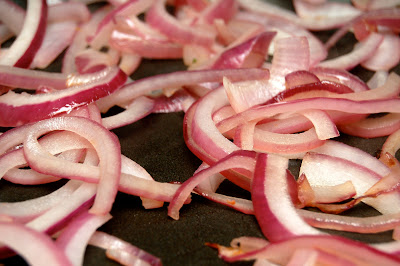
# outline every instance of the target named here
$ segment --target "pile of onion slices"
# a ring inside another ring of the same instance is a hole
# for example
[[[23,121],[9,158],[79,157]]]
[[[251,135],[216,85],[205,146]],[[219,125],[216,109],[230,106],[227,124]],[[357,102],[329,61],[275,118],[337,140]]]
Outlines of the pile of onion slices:
[[[83,265],[87,244],[105,249],[107,257],[125,265],[161,265],[163,260],[117,237],[97,230],[112,218],[110,214],[117,194],[124,193],[140,197],[145,209],[161,208],[168,202],[168,216],[178,221],[182,206],[191,202],[191,195],[196,194],[256,218],[263,237],[237,236],[229,248],[213,242],[206,245],[217,249],[221,258],[228,262],[251,260],[257,265],[312,265],[317,264],[400,265],[400,163],[396,157],[400,144],[400,25],[400,1],[354,0],[349,3],[319,0],[293,0],[293,11],[261,0],[157,0],[61,1],[27,0],[26,8],[7,0],[0,2],[0,176],[2,181],[22,185],[42,185],[63,179],[69,180],[51,194],[19,202],[0,202],[0,259],[20,255],[31,265]],[[132,124],[151,114],[184,112],[183,135],[185,144],[202,162],[197,171],[183,182],[160,182],[137,163],[121,153],[121,144],[113,130]],[[185,69],[133,80],[135,72],[143,61],[180,59]],[[386,138],[378,156],[336,140],[342,134],[363,138]],[[368,244],[330,233],[326,230],[370,234],[393,231],[392,242]],[[225,179],[251,193],[251,198],[239,198],[219,193],[218,188]],[[361,204],[375,209],[379,215],[356,217],[341,214]],[[351,50],[340,51],[341,44],[350,40],[354,43]],[[361,69],[370,75],[360,78],[356,73]],[[56,62],[61,63],[56,72],[49,71]],[[300,163],[296,172],[289,165],[294,162]],[[185,215],[191,215],[189,205]]]

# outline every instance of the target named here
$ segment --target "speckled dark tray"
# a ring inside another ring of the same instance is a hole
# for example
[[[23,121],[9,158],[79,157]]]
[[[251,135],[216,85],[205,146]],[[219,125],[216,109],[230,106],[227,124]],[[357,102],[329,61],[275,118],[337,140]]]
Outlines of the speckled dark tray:
[[[216,251],[205,245],[206,241],[228,245],[233,238],[245,235],[263,237],[253,216],[243,214],[194,195],[192,203],[183,207],[178,221],[173,220],[167,216],[167,203],[163,208],[152,210],[142,209],[140,198],[120,193],[111,212],[113,219],[99,229],[121,238],[161,258],[164,265],[227,265],[218,258]],[[182,127],[183,113],[153,114],[137,122],[114,131],[120,139],[123,154],[133,159],[147,170],[156,180],[165,182],[176,181],[183,181],[192,175],[201,162],[186,148],[182,134]],[[0,201],[20,201],[49,193],[66,182],[62,181],[47,185],[26,187],[12,184],[1,179],[0,184]],[[184,68],[180,61],[158,61],[146,60],[132,78],[136,79],[150,75],[177,70]],[[361,148],[375,155],[386,138],[379,138],[366,140],[342,135],[338,140]],[[84,265],[118,265],[106,258],[103,250],[89,246],[85,256]],[[225,180],[218,192],[235,196],[250,198],[249,192],[245,191]],[[382,242],[390,239],[391,231],[382,234],[372,235],[344,234],[349,237],[368,242]],[[339,42],[337,46],[331,52],[332,56],[351,50],[354,41],[351,35]],[[375,211],[361,205],[345,214],[361,216],[373,215]],[[19,256],[4,260],[0,260],[0,264],[13,265],[23,265],[24,261]],[[351,71],[365,80],[369,78],[371,73],[359,67]],[[296,175],[299,165],[299,161],[291,161],[290,168]],[[289,1],[274,1],[288,8],[292,8]],[[322,39],[326,39],[331,32],[318,34]],[[59,69],[59,61],[52,66],[51,70]],[[232,265],[252,265],[251,261]],[[399,65],[395,71],[400,74]]]

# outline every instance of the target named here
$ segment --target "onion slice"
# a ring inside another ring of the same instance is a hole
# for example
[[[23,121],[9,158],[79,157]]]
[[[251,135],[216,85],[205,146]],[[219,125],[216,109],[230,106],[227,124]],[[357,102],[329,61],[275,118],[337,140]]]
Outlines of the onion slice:
[[[115,67],[111,67],[95,73],[77,76],[69,79],[69,89],[46,94],[29,95],[27,94],[17,94],[10,91],[6,94],[0,96],[0,126],[16,126],[46,118],[65,112],[69,112],[75,108],[89,103],[102,97],[106,96],[120,87],[126,80],[126,75],[119,69]]]
[[[97,214],[104,214],[110,211],[116,195],[118,188],[121,170],[121,164],[120,145],[117,137],[102,126],[86,118],[70,117],[61,117],[41,121],[32,126],[24,142],[24,154],[31,168],[35,169],[43,173],[51,173],[57,176],[61,176],[68,177],[69,175],[76,176],[82,175],[85,171],[79,171],[83,167],[78,167],[79,164],[62,163],[54,157],[49,155],[39,144],[37,140],[43,134],[56,130],[67,130],[75,133],[87,139],[97,151],[100,161],[99,167],[101,168],[97,195],[93,206],[91,212]]]
[[[24,258],[26,262],[32,265],[45,265],[49,263],[51,265],[72,265],[64,254],[55,244],[50,237],[46,235],[26,227],[19,223],[14,222],[0,221],[0,225],[1,243],[6,245],[14,250]]]
[[[27,11],[22,30],[5,55],[0,57],[0,65],[7,65],[25,68],[29,67],[36,53],[40,47],[45,34],[47,19],[47,7],[46,0],[30,0],[28,3]]]

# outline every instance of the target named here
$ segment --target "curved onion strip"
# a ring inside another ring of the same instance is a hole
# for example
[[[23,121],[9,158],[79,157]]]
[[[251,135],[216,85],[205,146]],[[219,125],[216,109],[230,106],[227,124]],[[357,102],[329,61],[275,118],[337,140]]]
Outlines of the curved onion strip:
[[[222,194],[211,192],[207,190],[196,187],[194,191],[203,197],[231,208],[239,211],[246,214],[254,214],[254,211],[252,201],[240,198],[227,196]]]
[[[336,257],[335,261],[342,259],[346,260],[351,257],[352,263],[364,264],[373,263],[371,264],[393,265],[397,265],[400,261],[398,257],[385,253],[361,242],[338,236],[314,235],[306,235],[302,236],[298,236],[290,239],[269,244],[263,248],[252,251],[237,254],[237,252],[231,254],[230,252],[226,253],[224,247],[217,245],[221,257],[228,262],[232,262],[240,260],[249,260],[259,258],[267,259],[280,264],[286,265],[298,247],[305,248],[311,248],[317,250],[322,250]]]
[[[391,112],[396,113],[400,112],[400,109],[395,106],[398,106],[399,99],[392,99],[356,101],[346,99],[328,98],[311,98],[309,99],[302,99],[289,102],[273,104],[264,106],[260,106],[253,108],[222,121],[218,125],[218,129],[222,132],[226,132],[245,121],[249,121],[257,119],[272,117],[274,115],[281,113],[299,111],[309,109],[310,106],[313,106],[313,109],[330,110],[343,111],[356,114],[366,114],[371,113],[371,110],[376,113]]]
[[[50,175],[42,174],[35,171],[31,169],[22,169],[15,167],[9,170],[4,174],[3,179],[15,184],[34,185],[43,184],[53,182],[58,180],[61,178]],[[75,162],[79,162],[83,156],[86,150],[78,149],[78,150],[74,149],[65,151],[61,154],[58,155],[58,157],[68,161]],[[22,155],[23,157],[23,153],[21,149]]]
[[[384,143],[382,147],[381,154],[381,156],[387,153],[392,154],[394,157],[398,149],[400,149],[400,130],[397,130],[388,137]]]
[[[0,4],[0,12],[1,22],[9,29],[10,29],[13,34],[19,34],[23,26],[26,11],[17,4],[12,1],[1,1]]]
[[[10,216],[16,221],[25,223],[31,220],[58,203],[70,197],[71,194],[80,186],[81,182],[79,181],[69,181],[64,185],[60,188],[53,192],[44,196],[24,201],[16,202],[3,202],[0,206],[0,214]]]
[[[155,4],[151,6],[147,13],[145,19],[148,24],[157,29],[162,33],[169,37],[170,39],[179,43],[186,44],[196,44],[208,47],[211,47],[214,40],[215,36],[214,32],[207,30],[203,28],[193,28],[188,25],[182,23],[174,17],[169,14],[165,8],[165,4],[166,0],[155,0]]]
[[[26,223],[26,227],[32,228],[37,231],[51,235],[57,232],[61,229],[72,219],[83,211],[87,210],[93,202],[94,197],[96,193],[96,186],[91,184],[83,183],[72,193],[68,200],[55,205],[41,215]],[[2,246],[0,248],[0,257],[9,256],[10,252],[6,247]]]
[[[400,129],[400,114],[388,114],[384,116],[376,118],[367,118],[363,120],[353,123],[345,125],[340,126],[339,128],[341,132],[351,135],[366,138],[373,138],[378,137],[387,136],[391,134]]]
[[[58,237],[56,241],[57,246],[64,252],[73,265],[82,265],[83,263],[84,254],[85,250],[90,238],[97,228],[101,226],[105,223],[112,218],[110,214],[102,215],[95,215],[88,212],[84,212],[77,217],[67,225]]]
[[[96,231],[89,240],[89,244],[106,249],[106,253],[107,257],[116,261],[122,264],[131,264],[135,265],[143,261],[151,265],[158,266],[162,265],[160,259],[133,245],[123,240],[116,237],[100,231]],[[122,254],[122,258],[118,256]]]
[[[259,34],[245,41],[238,44],[233,44],[229,46],[224,50],[217,56],[215,58],[211,57],[211,66],[210,62],[204,63],[194,68],[213,69],[238,68],[260,67],[265,60],[269,46],[276,33],[272,31],[267,31]]]
[[[146,116],[152,112],[154,107],[154,101],[146,97],[141,96],[137,98],[130,103],[126,108],[126,110],[116,115],[109,117],[103,118],[102,121],[103,126],[110,130],[130,124],[135,122]]]
[[[74,217],[83,211],[86,211],[93,202],[93,199],[96,193],[96,186],[92,184],[83,183],[73,192],[67,201],[58,203],[52,207],[46,212],[27,223],[26,226],[41,232],[44,232],[48,234],[53,234],[61,229]]]
[[[277,241],[285,239],[289,239],[295,236],[306,234],[307,235],[317,235],[322,233],[312,228],[303,221],[296,211],[288,192],[288,186],[286,178],[286,170],[288,166],[288,159],[272,154],[259,154],[257,160],[252,183],[252,199],[254,208],[254,212],[258,222],[265,237],[271,241]]]
[[[84,105],[107,95],[119,88],[125,81],[127,77],[119,68],[111,67],[95,73],[77,76],[69,79],[69,89],[57,91],[52,93],[32,95],[26,94],[17,94],[11,91],[4,95],[0,96],[0,126],[14,126],[36,121],[50,117],[60,113],[69,112],[75,108]]]
[[[100,49],[102,45],[107,45],[111,33],[114,27],[114,20],[119,16],[131,16],[138,15],[148,9],[153,4],[154,0],[130,0],[132,1],[127,1],[123,4],[119,6],[112,11],[107,14],[99,23],[96,30],[93,35],[88,37],[88,43],[95,49]]]
[[[280,154],[283,156],[294,159],[298,157],[300,153],[303,153],[310,150],[318,147],[324,144],[324,140],[319,139],[316,133],[315,128],[311,128],[303,132],[295,134],[283,134],[265,131],[266,130],[260,130],[256,128],[254,132],[254,150],[267,153],[273,153]]]
[[[212,24],[215,20],[220,19],[224,20],[225,21],[229,21],[235,14],[238,10],[238,4],[236,1],[232,0],[218,0],[214,2],[213,2],[206,7],[202,12],[201,16],[200,14],[201,19],[210,24]]]
[[[229,169],[238,168],[243,168],[251,171],[254,167],[254,163],[255,153],[253,152],[239,151],[235,153],[232,153],[228,156],[214,165],[202,170],[198,172],[191,178],[190,178],[181,185],[175,194],[173,199],[168,207],[168,215],[175,220],[179,220],[179,210],[183,205],[184,202],[188,197],[193,190],[198,184],[209,176],[216,173]]]
[[[142,167],[134,161],[125,156],[121,155],[121,173],[124,174],[124,173],[148,180],[153,180],[152,176]],[[164,203],[163,201],[159,201],[152,199],[141,197],[143,207],[146,209],[150,209],[162,207]],[[121,186],[122,181],[120,181],[120,185],[119,188],[120,190]]]
[[[75,35],[77,27],[77,23],[70,21],[60,21],[62,22],[53,23],[47,26],[45,35],[41,45],[36,54],[29,68],[46,68],[69,46],[73,39]]]
[[[365,83],[365,82],[355,75],[343,69],[331,68],[315,67],[310,70],[310,71],[318,77],[321,81],[324,80],[334,81],[347,86],[356,92],[358,91],[362,91],[369,90],[369,88]]]
[[[308,153],[303,159],[300,171],[300,174],[305,174],[311,186],[326,185],[336,185],[351,180],[357,192],[357,196],[361,196],[377,182],[383,177],[363,166],[364,162],[360,165],[344,159],[327,155],[312,153]],[[382,213],[393,213],[397,212],[397,207],[400,203],[400,193],[395,193],[393,194],[387,194],[374,198],[363,199],[364,202],[372,206]]]
[[[324,140],[332,138],[337,137],[340,135],[335,125],[327,113],[323,111],[309,110],[305,110],[307,111],[302,111],[301,114],[308,118],[313,124],[314,126],[319,139]]]
[[[40,47],[45,34],[45,32],[47,21],[47,5],[45,0],[30,0],[28,2],[27,11],[22,30],[5,55],[0,57],[0,65],[7,65],[25,68],[29,67],[37,51]]]
[[[350,69],[354,67],[360,63],[368,59],[379,47],[383,40],[383,35],[376,33],[372,33],[368,38],[360,43],[353,51],[348,54],[324,61],[318,64],[319,67],[327,67],[343,69]]]
[[[353,6],[349,3],[325,2],[318,4],[309,3],[304,0],[295,0],[293,2],[296,13],[301,19],[301,25],[309,29],[314,30],[326,30],[336,28],[341,26],[346,23],[350,21],[361,13],[361,11]]]
[[[78,164],[64,162],[60,164],[53,156],[49,156],[47,152],[39,145],[37,138],[46,133],[56,130],[66,130],[71,131],[87,139],[93,146],[98,154],[100,161],[99,166],[101,170],[100,172],[98,190],[94,205],[91,210],[92,213],[101,214],[108,213],[111,209],[115,197],[118,190],[118,185],[120,176],[121,166],[120,148],[118,138],[100,125],[85,118],[71,117],[62,117],[47,120],[43,120],[33,125],[24,142],[24,154],[31,168],[38,170],[39,172],[52,173],[57,176],[77,176],[82,175],[81,168]],[[91,130],[88,130],[89,126]]]
[[[57,90],[66,88],[68,83],[68,76],[64,74],[47,72],[35,70],[30,70],[9,66],[0,66],[0,84],[6,86],[14,88],[33,89],[37,89],[43,86],[49,87]]]
[[[182,46],[178,44],[170,42],[154,40],[149,40],[143,39],[135,35],[130,34],[122,31],[114,30],[111,34],[110,41],[110,45],[114,48],[125,53],[136,54],[140,55],[141,57],[155,59],[177,59],[182,58],[183,54]]]
[[[368,59],[362,62],[361,65],[365,68],[374,71],[383,70],[388,71],[398,65],[400,61],[400,40],[399,36],[392,33],[388,33],[383,35],[384,37],[382,42],[376,52]],[[387,52],[388,50],[392,51],[389,57]]]
[[[375,157],[366,152],[362,150],[340,142],[331,140],[327,140],[324,145],[320,147],[313,150],[313,152],[324,154],[336,157],[350,161],[356,164],[361,165],[371,171],[377,174],[377,175],[384,176],[390,173],[389,168]]]
[[[237,19],[242,20],[248,21],[264,25],[264,31],[276,31],[277,33],[275,40],[282,38],[291,37],[306,37],[307,39],[310,50],[310,66],[314,66],[326,58],[328,53],[321,41],[317,38],[311,33],[299,25],[272,15],[273,16],[264,16],[258,12],[239,12],[236,17]]]
[[[241,80],[249,78],[263,78],[269,74],[268,70],[253,68],[255,69],[233,69],[211,70],[180,71],[167,74],[161,74],[159,75],[141,79],[127,84],[122,87],[117,91],[105,99],[97,101],[100,110],[105,111],[117,103],[126,102],[140,96],[148,94],[159,89],[171,87],[179,87],[185,85],[193,85],[206,82],[222,82],[223,77],[225,76],[235,80]]]
[[[42,147],[52,154],[58,154],[67,150],[79,149],[90,148],[92,147],[89,142],[73,133],[69,132],[59,132],[56,134],[52,134],[41,138],[39,142]],[[26,165],[26,160],[24,156],[23,148],[14,150],[5,154],[0,157],[0,178],[9,170],[14,167]]]
[[[44,265],[48,263],[52,265],[72,265],[64,254],[55,244],[49,236],[40,233],[15,222],[10,222],[0,221],[0,225],[1,243],[8,246],[14,250],[24,258],[26,262],[32,265]]]
[[[371,233],[377,233],[392,230],[400,224],[400,217],[398,213],[381,215],[368,217],[356,217],[317,212],[301,209],[296,209],[297,213],[311,226],[323,229],[330,229],[334,230],[368,234]],[[246,214],[254,215],[254,211],[252,201],[240,198],[233,197],[211,192],[196,188],[194,191],[204,197],[215,202],[219,203]]]
[[[97,26],[100,22],[107,14],[110,10],[112,8],[108,5],[102,8],[101,8],[92,14],[92,18],[88,22],[84,23],[76,33],[73,41],[66,51],[66,52],[63,58],[62,65],[61,73],[71,74],[76,72],[75,63],[75,58],[78,53],[86,49],[87,44],[86,43],[86,38],[95,31]]]

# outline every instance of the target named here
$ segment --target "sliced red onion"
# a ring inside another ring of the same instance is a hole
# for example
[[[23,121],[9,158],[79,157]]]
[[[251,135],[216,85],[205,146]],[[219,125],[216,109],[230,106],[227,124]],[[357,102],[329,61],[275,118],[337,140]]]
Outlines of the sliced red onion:
[[[93,203],[93,199],[96,193],[96,186],[91,184],[86,184],[84,183],[72,193],[68,200],[55,205],[41,215],[28,222],[25,227],[31,228],[37,231],[51,235],[57,232],[61,229],[72,219],[77,215],[88,209],[91,204]],[[7,257],[11,255],[10,251],[6,247],[2,246],[0,248],[0,257]]]
[[[120,63],[119,64],[119,68],[128,76],[132,75],[134,71],[138,68],[141,62],[142,58],[142,57],[136,54],[121,53]]]
[[[243,80],[251,77],[255,79],[264,77],[268,72],[268,70],[262,69],[223,69],[221,70],[208,70],[186,71],[182,71],[166,74],[162,74],[155,76],[146,78],[136,81],[127,84],[111,95],[103,100],[97,101],[100,110],[105,111],[114,105],[118,103],[130,101],[137,97],[148,94],[159,89],[173,87],[179,87],[185,85],[192,85],[205,82],[222,82],[222,78],[225,76],[235,80]]]
[[[252,203],[250,200],[248,200],[240,198],[228,196],[222,194],[216,193],[203,189],[197,187],[193,190],[199,194],[203,197],[231,208],[246,214],[254,214],[254,211]]]
[[[97,231],[92,236],[89,241],[89,244],[100,247],[106,249],[106,253],[107,257],[125,265],[136,264],[144,262],[150,265],[161,266],[161,260],[153,255],[123,240],[116,237],[103,232]]]
[[[26,262],[32,265],[44,265],[48,263],[52,265],[72,265],[64,254],[55,244],[50,237],[24,226],[19,223],[3,221],[0,221],[0,232],[2,236],[1,243],[6,245],[11,248],[24,258]]]
[[[190,94],[188,91],[184,90],[179,90],[172,95],[168,97],[162,95],[155,98],[154,97],[155,103],[155,105],[153,111],[155,113],[166,113],[183,111],[186,112],[189,108],[197,99],[197,98]]]
[[[143,198],[150,199],[161,202],[171,202],[175,193],[178,189],[180,185],[174,184],[157,182],[153,180],[144,179],[144,178],[128,174],[122,173],[119,186],[119,191],[129,194],[142,197]],[[184,203],[189,203],[191,199],[187,199]]]
[[[215,69],[237,68],[254,67],[260,67],[265,60],[267,54],[268,48],[272,40],[276,34],[275,32],[263,32],[247,40],[236,45],[232,45],[222,52],[214,59],[212,59],[211,64],[208,62],[204,64],[200,64],[200,68]]]
[[[2,23],[14,34],[18,34],[21,32],[23,25],[26,11],[13,1],[5,0],[6,1],[1,1],[0,6],[0,15]]]
[[[303,36],[307,38],[310,50],[310,66],[314,66],[327,57],[327,51],[321,41],[308,31],[302,27],[294,23],[290,23],[289,21],[275,17],[274,15],[270,16],[261,16],[257,10],[255,13],[251,12],[239,12],[236,17],[236,19],[252,22],[264,25],[264,31],[276,31],[277,33],[275,40],[282,38],[293,37],[301,37]],[[272,51],[275,49],[269,49]]]
[[[27,223],[26,226],[33,229],[37,231],[44,232],[50,235],[56,233],[66,225],[72,218],[81,213],[88,210],[90,205],[93,203],[93,199],[96,193],[96,185],[84,183],[73,192],[67,201],[60,202],[52,207],[46,212]]]
[[[365,68],[374,71],[383,70],[388,71],[395,67],[395,66],[399,64],[400,60],[400,39],[398,35],[392,33],[388,33],[383,35],[384,37],[382,42],[376,52],[367,60],[362,62],[361,65]],[[388,51],[391,51],[390,56],[388,56]]]
[[[332,156],[312,153],[308,153],[303,159],[300,174],[304,173],[312,186],[337,185],[345,182],[349,180],[352,182],[357,192],[357,196],[361,196],[377,182],[383,177],[370,170],[362,165],[356,164],[347,160]],[[397,209],[396,205],[400,204],[400,198],[397,192],[396,194],[390,194],[382,195],[374,199],[370,198],[362,200],[367,204],[372,206],[382,213],[395,213]]]
[[[196,154],[203,161],[210,165],[223,158],[230,153],[239,149],[239,148],[221,134],[216,127],[212,119],[212,115],[215,111],[228,104],[227,96],[223,88],[215,89],[197,101],[188,111],[185,116],[184,127],[184,135],[186,144],[192,152]]]
[[[168,42],[164,41],[164,42],[153,40],[145,40],[135,35],[133,35],[119,31],[115,30],[111,32],[110,45],[116,49],[123,52],[133,54],[137,54],[145,58],[160,59],[175,59],[182,58],[182,46],[176,43]]]
[[[369,89],[369,87],[358,77],[345,70],[338,69],[334,68],[327,68],[315,67],[310,70],[313,74],[317,75],[317,77],[321,80],[326,80],[336,82],[347,86],[356,92],[359,91],[364,91]]]
[[[254,163],[255,153],[246,151],[239,151],[235,153],[232,153],[228,156],[222,160],[212,166],[201,171],[196,173],[193,177],[184,182],[179,188],[175,194],[173,199],[168,207],[168,215],[175,220],[179,220],[179,210],[183,205],[185,201],[193,190],[200,182],[204,180],[209,176],[216,173],[221,172],[228,169],[239,168],[243,168],[251,171],[254,167]]]
[[[217,19],[221,19],[225,21],[228,21],[234,16],[238,9],[238,5],[236,1],[230,0],[219,0],[212,2],[209,6],[204,9],[201,15],[200,15],[203,20],[208,23],[211,24]]]
[[[61,117],[47,120],[43,120],[33,125],[24,142],[24,154],[31,168],[43,173],[64,177],[73,176],[83,176],[87,175],[88,169],[83,165],[72,163],[63,162],[48,154],[39,144],[37,140],[40,136],[54,130],[66,130],[71,131],[87,139],[93,146],[98,154],[100,160],[99,167],[102,171],[98,174],[99,180],[98,190],[94,204],[90,212],[97,214],[104,214],[109,212],[114,201],[118,189],[121,167],[120,147],[118,139],[111,133],[102,126],[86,118],[70,117]],[[90,126],[91,130],[87,130]]]
[[[382,147],[381,154],[381,156],[387,153],[392,154],[394,157],[397,151],[400,147],[400,130],[397,130],[388,137],[384,143]]]
[[[9,50],[7,50],[6,54],[0,57],[0,65],[7,65],[25,68],[29,67],[36,53],[40,47],[45,34],[47,19],[47,5],[45,0],[38,1],[32,0],[28,1],[26,17],[25,18],[23,28],[15,41],[14,41]]]
[[[61,113],[68,112],[77,107],[84,105],[107,95],[119,88],[125,81],[127,77],[122,71],[117,68],[107,68],[96,73],[72,77],[67,85],[69,89],[53,93],[33,95],[23,94],[17,94],[11,91],[0,97],[0,126],[15,126],[40,120]]]
[[[335,125],[327,113],[323,111],[319,111],[313,110],[314,111],[307,110],[306,111],[302,111],[301,114],[308,118],[313,124],[314,126],[319,139],[324,140],[332,138],[337,137],[340,135]]]
[[[182,44],[196,44],[208,47],[211,47],[214,41],[215,36],[214,32],[208,30],[203,28],[197,27],[194,28],[188,25],[183,24],[174,17],[169,14],[168,13],[165,8],[165,0],[156,0],[155,4],[150,8],[146,14],[146,22],[153,27],[157,29],[162,33],[169,37],[172,40]]]
[[[324,141],[319,139],[314,127],[304,132],[299,133],[295,134],[283,134],[259,130],[256,128],[254,132],[254,150],[267,153],[273,153],[280,154],[285,157],[290,158],[296,159],[299,153],[302,153],[320,146],[323,145]]]
[[[89,9],[84,3],[72,1],[74,2],[67,2],[69,3],[62,2],[55,4],[49,6],[48,11],[48,21],[50,22],[73,21],[79,23],[85,22],[89,20],[91,16]]]
[[[36,53],[34,58],[29,68],[45,68],[49,66],[68,46],[72,41],[75,34],[77,26],[76,22],[66,21],[62,22],[53,23],[47,26],[46,31],[44,38],[40,47]]]
[[[316,83],[320,82],[319,78],[311,72],[303,70],[300,70],[296,71],[292,71],[292,72],[285,75],[285,81],[287,88],[293,88],[298,86],[312,83]]]
[[[8,40],[14,36],[14,35],[5,25],[0,22],[0,43],[1,45]],[[7,50],[0,49],[2,50],[2,53]]]
[[[356,195],[356,191],[354,186],[351,181],[349,181],[333,186],[311,186],[307,179],[305,174],[301,174],[297,181],[298,185],[298,197],[300,201],[299,207],[314,207],[318,208],[324,212],[331,213],[339,213],[338,209],[339,210],[344,209],[339,202],[342,202],[348,200],[352,198]],[[353,206],[360,201],[358,199],[348,204],[343,204],[346,206]],[[332,206],[338,206],[336,211]],[[339,203],[340,204],[334,205],[329,203]]]
[[[382,34],[372,33],[367,39],[363,41],[348,54],[324,61],[318,64],[319,67],[327,67],[343,69],[351,69],[362,62],[368,59],[378,48],[383,40]]]
[[[148,115],[154,110],[155,102],[147,97],[141,96],[132,101],[126,108],[124,111],[116,115],[109,117],[103,118],[102,121],[103,126],[110,130],[116,128],[133,123]]]
[[[400,12],[398,8],[383,8],[385,9],[380,9],[362,13],[362,14],[343,26],[331,36],[325,44],[326,49],[333,47],[350,29],[354,28],[355,32],[354,33],[356,37],[361,39],[366,37],[370,35],[372,29],[376,29],[378,25],[381,26],[386,26],[394,30],[394,31],[398,30],[398,22],[400,18]],[[359,29],[361,23],[363,31],[360,35]]]
[[[42,174],[37,172],[31,169],[21,169],[14,167],[9,170],[4,174],[3,179],[4,179],[15,184],[32,185],[44,184],[53,182],[58,180],[61,178],[50,175]],[[58,158],[72,162],[79,162],[84,154],[84,150],[79,149],[77,150],[69,150],[65,151],[61,154],[58,155]],[[9,157],[10,156],[5,156],[4,160]]]
[[[357,16],[361,14],[360,10],[354,7],[349,3],[326,2],[317,4],[313,3],[308,3],[304,0],[295,0],[293,2],[296,13],[301,19],[301,25],[309,29],[314,30],[324,30],[333,29],[341,26],[350,21]]]
[[[338,236],[312,235],[305,235],[292,238],[284,241],[280,241],[275,243],[271,243],[260,249],[255,250],[243,253],[236,252],[232,253],[229,248],[225,248],[219,245],[216,245],[220,253],[220,256],[225,260],[231,262],[242,260],[250,260],[258,258],[263,258],[285,265],[289,262],[294,252],[299,249],[309,248],[317,250],[322,250],[331,256],[333,256],[335,262],[340,261],[349,263],[348,258],[351,258],[352,263],[365,264],[371,263],[374,264],[395,265],[399,263],[398,257],[388,254],[361,242]],[[331,258],[330,263],[333,262]]]
[[[61,202],[70,197],[71,194],[80,186],[81,182],[79,181],[70,181],[60,188],[51,193],[41,197],[24,201],[16,202],[3,202],[0,206],[0,215],[6,215],[13,218],[13,220],[20,222],[25,223],[33,219],[49,209],[60,202]]]
[[[358,122],[340,126],[339,128],[341,132],[351,135],[366,138],[374,138],[378,137],[387,136],[391,134],[400,129],[400,114],[388,114],[384,116],[376,118],[366,118]]]
[[[75,59],[76,55],[87,48],[86,38],[95,31],[97,26],[100,22],[107,14],[111,9],[108,5],[104,7],[99,9],[93,13],[90,20],[82,25],[75,35],[74,40],[68,48],[63,58],[62,67],[62,73],[71,74],[77,72],[75,68]]]
[[[300,23],[300,20],[298,16],[293,12],[268,2],[256,0],[238,0],[239,3],[241,7],[252,12],[257,14],[258,13],[281,19],[284,19],[288,21],[296,23]]]
[[[89,48],[77,54],[75,58],[75,63],[77,71],[81,74],[98,72],[110,66],[116,66],[119,60],[119,52],[113,49],[109,48],[106,54],[102,52]]]
[[[0,66],[0,84],[6,86],[14,88],[33,89],[38,89],[43,86],[58,90],[66,88],[68,83],[68,76],[64,74],[48,72],[41,71],[35,70],[29,70],[15,67],[7,66]]]
[[[83,263],[84,255],[86,247],[92,235],[97,229],[99,227],[106,223],[106,222],[112,218],[110,214],[98,215],[92,214],[88,212],[84,212],[78,216],[72,221],[67,225],[58,237],[56,241],[57,246],[63,251],[73,265],[82,265]]]
[[[384,176],[390,173],[389,168],[375,157],[366,152],[362,150],[345,144],[337,141],[327,140],[324,145],[314,150],[315,152],[332,156],[344,159],[363,166],[369,169],[369,171],[375,172],[377,175]]]
[[[224,77],[223,82],[224,87],[227,95],[229,99],[230,104],[235,112],[238,113],[248,109],[253,106],[265,102],[265,100],[272,96],[267,88],[268,80],[268,75],[262,80],[252,80],[251,82],[247,81],[232,83],[228,78]]]
[[[286,170],[288,166],[288,159],[276,155],[268,154],[258,154],[252,185],[252,198],[255,215],[263,233],[267,239],[274,242],[295,237],[299,235],[318,235],[322,233],[312,228],[303,221],[296,211],[288,192],[288,187],[286,179]]]
[[[218,128],[221,132],[226,132],[245,121],[251,121],[251,120],[267,118],[280,113],[298,111],[308,109],[311,103],[314,109],[329,110],[344,111],[356,114],[369,113],[373,110],[378,113],[383,112],[393,112],[395,113],[400,112],[396,107],[397,99],[372,100],[362,101],[354,101],[346,99],[326,98],[311,98],[307,99],[303,99],[282,103],[273,104],[250,109],[227,119],[219,123]]]
[[[49,153],[54,154],[58,154],[68,150],[91,148],[91,144],[84,139],[71,132],[59,132],[59,133],[46,136],[40,139],[40,143]],[[0,178],[8,172],[12,168],[26,165],[26,161],[24,155],[23,148],[14,150],[5,154],[0,157]],[[75,159],[71,161],[79,162],[82,154],[78,152],[76,156],[71,157]],[[62,155],[59,155],[59,158],[62,158]]]
[[[121,155],[121,173],[124,174],[124,173],[148,180],[154,180],[150,174],[142,167],[138,164],[132,160],[125,156]],[[164,204],[164,202],[152,199],[141,197],[143,207],[146,209],[161,208]],[[121,184],[122,182],[120,180],[120,184],[119,188],[122,188]]]
[[[142,13],[152,6],[154,1],[152,0],[131,0],[124,3],[120,5],[112,11],[107,14],[100,22],[96,30],[93,35],[88,37],[88,43],[95,49],[100,49],[103,45],[107,46],[108,41],[111,33],[114,27],[114,19],[119,16],[133,16],[138,15]]]
[[[400,5],[400,1],[398,0],[388,0],[384,1],[372,0],[353,0],[351,1],[353,5],[361,10],[372,10],[386,8],[394,7]]]

